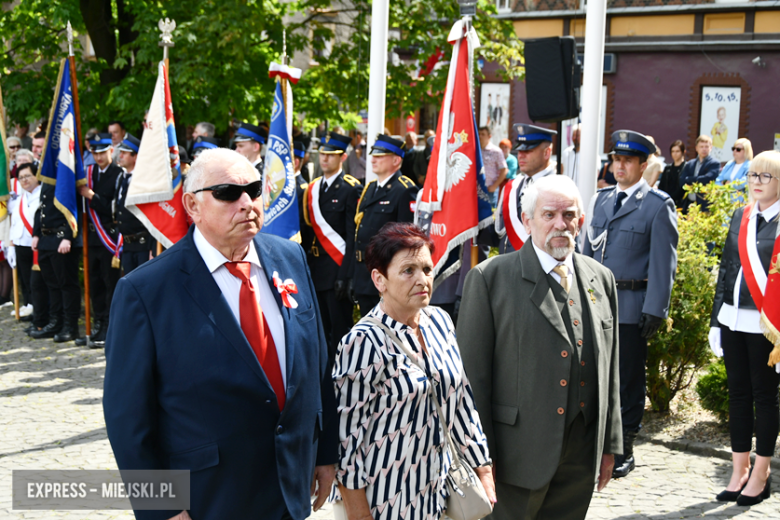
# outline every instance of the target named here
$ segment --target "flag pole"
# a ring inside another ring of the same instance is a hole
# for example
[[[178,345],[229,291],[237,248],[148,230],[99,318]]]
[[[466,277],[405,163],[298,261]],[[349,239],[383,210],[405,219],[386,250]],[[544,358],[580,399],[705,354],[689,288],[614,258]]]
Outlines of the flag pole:
[[[82,242],[85,301],[85,333],[87,346],[90,346],[91,324],[91,308],[89,278],[88,235],[88,218],[86,206],[86,200],[82,198],[83,209],[82,214]],[[67,25],[68,57],[71,80],[74,112],[76,127],[76,142],[79,143],[79,148],[83,145],[81,129],[81,124],[75,58],[73,47],[73,33],[71,24],[68,20]]]
[[[473,79],[473,53],[468,38],[465,38],[465,42],[469,53],[468,68],[468,79],[471,96],[472,106],[472,114],[475,106],[475,87]],[[471,268],[475,268],[479,261],[479,247],[477,243],[477,237],[471,238]],[[465,15],[463,18],[466,34],[468,34],[471,29],[471,16]]]
[[[20,320],[20,316],[19,295],[18,269],[14,266],[13,273],[13,290],[15,313],[15,318],[18,322]],[[21,207],[19,210],[22,211]]]
[[[169,63],[169,48],[175,46],[174,42],[172,40],[172,31],[176,28],[175,20],[169,20],[167,17],[165,20],[160,19],[158,23],[158,27],[162,33],[160,37],[161,39],[157,46],[163,47],[163,59],[166,73],[170,78]],[[158,239],[156,247],[156,254],[157,256],[161,255],[163,251],[163,247],[160,241]]]

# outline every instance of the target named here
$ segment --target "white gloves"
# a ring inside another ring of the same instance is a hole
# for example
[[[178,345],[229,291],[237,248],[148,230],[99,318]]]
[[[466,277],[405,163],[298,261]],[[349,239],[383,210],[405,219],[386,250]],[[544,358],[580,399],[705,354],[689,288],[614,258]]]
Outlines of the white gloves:
[[[13,270],[16,268],[16,259],[15,248],[14,246],[10,246],[4,250],[6,258],[6,259]]]
[[[718,357],[723,357],[723,353],[721,345],[721,331],[720,327],[711,327],[708,338],[711,351]]]

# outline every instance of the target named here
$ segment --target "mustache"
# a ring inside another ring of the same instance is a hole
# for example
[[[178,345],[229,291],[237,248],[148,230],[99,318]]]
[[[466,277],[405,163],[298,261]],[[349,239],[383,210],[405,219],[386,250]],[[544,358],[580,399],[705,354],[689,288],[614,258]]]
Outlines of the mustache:
[[[545,246],[549,246],[552,239],[559,237],[564,237],[568,238],[570,243],[573,244],[574,242],[574,235],[566,229],[561,231],[552,231],[546,236]]]

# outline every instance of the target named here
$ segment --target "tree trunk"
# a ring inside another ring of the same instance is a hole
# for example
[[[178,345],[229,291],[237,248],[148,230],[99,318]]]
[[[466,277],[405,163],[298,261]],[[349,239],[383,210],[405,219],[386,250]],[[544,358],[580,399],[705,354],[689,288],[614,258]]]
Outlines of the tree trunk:
[[[118,54],[117,28],[120,36],[120,44],[132,42],[138,35],[132,31],[133,18],[125,12],[123,0],[117,0],[117,11],[119,15],[119,24],[114,19],[112,9],[112,0],[79,0],[80,10],[83,18],[97,58],[105,60],[108,66],[100,75],[101,85],[105,86],[118,83],[129,73],[129,66],[119,69],[113,67]]]

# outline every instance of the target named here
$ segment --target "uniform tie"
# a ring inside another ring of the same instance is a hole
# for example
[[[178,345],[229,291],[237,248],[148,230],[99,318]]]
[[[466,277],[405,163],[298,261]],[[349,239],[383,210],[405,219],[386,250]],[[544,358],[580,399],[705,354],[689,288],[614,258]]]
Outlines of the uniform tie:
[[[266,324],[264,314],[256,296],[256,290],[250,279],[252,265],[248,262],[226,262],[225,266],[232,275],[241,280],[241,287],[239,296],[240,324],[245,336],[262,367],[276,395],[280,412],[283,408],[286,400],[285,390],[276,347],[270,331]]]
[[[569,277],[569,272],[567,267],[562,264],[558,264],[552,271],[559,275],[561,279],[560,282],[561,285],[566,292],[569,293],[571,287],[571,283]]]
[[[616,196],[616,199],[614,205],[614,210],[613,214],[615,214],[619,211],[622,206],[623,202],[627,197],[627,194],[624,192],[618,192]]]

